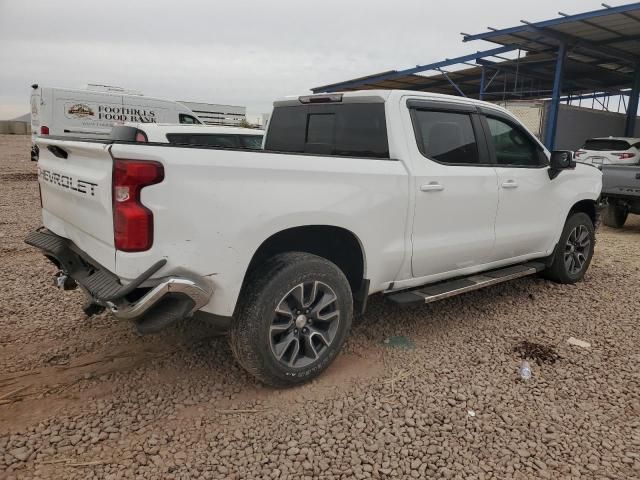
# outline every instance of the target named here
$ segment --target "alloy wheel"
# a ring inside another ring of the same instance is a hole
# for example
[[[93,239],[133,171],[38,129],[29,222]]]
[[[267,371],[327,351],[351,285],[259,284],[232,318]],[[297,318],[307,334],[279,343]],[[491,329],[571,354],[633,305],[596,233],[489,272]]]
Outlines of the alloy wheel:
[[[585,225],[579,225],[573,229],[567,239],[565,247],[564,260],[567,272],[572,275],[578,274],[583,269],[589,258],[591,247],[591,241],[589,231]]]
[[[274,312],[274,316],[270,328],[270,341],[272,353],[279,362],[291,368],[306,367],[320,359],[335,339],[336,334],[340,320],[340,311],[338,307],[338,298],[333,289],[325,283],[318,281],[311,281],[297,284],[280,300]]]

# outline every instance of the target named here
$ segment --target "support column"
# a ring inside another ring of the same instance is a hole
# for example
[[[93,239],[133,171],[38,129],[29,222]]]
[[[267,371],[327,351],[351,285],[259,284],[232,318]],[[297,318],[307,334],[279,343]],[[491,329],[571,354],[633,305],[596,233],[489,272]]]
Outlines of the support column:
[[[559,109],[560,105],[560,100],[562,89],[562,83],[564,71],[564,67],[566,56],[566,43],[561,43],[558,50],[555,71],[553,92],[546,128],[544,145],[551,151],[555,148],[555,143]]]
[[[481,72],[481,80],[480,85],[479,100],[483,100],[484,98],[485,87],[486,79],[486,68],[482,65]]]
[[[638,64],[635,69],[634,80],[627,110],[627,116],[625,132],[625,136],[630,137],[634,137],[637,120],[638,109],[640,93],[640,64]]]

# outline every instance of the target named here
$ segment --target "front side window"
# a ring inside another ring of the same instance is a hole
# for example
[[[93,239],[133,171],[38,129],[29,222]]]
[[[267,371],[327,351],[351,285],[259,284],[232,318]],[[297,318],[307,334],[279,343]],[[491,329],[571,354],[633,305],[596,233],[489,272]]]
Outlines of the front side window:
[[[422,110],[416,110],[411,113],[419,149],[426,157],[445,164],[464,165],[468,164],[472,165],[480,163],[478,148],[470,114]]]
[[[201,123],[198,119],[191,115],[181,113],[180,115],[179,113],[179,123],[182,124],[199,124]]]
[[[498,165],[522,166],[527,167],[538,167],[543,165],[543,157],[537,144],[523,132],[519,129],[504,121],[491,117],[487,117],[491,140],[495,149],[496,161]]]
[[[372,158],[389,158],[389,153],[384,104],[331,103],[325,104],[275,107],[270,122],[264,150],[274,151]]]

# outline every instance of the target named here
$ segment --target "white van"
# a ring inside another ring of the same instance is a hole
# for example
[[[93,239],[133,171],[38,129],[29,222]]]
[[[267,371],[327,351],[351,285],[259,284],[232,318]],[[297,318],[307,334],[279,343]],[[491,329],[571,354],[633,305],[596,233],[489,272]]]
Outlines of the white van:
[[[142,93],[117,87],[90,84],[84,89],[68,89],[44,87],[34,84],[31,89],[32,160],[36,160],[38,155],[34,140],[38,136],[78,137],[90,139],[108,138],[114,125],[126,122],[147,123],[202,124],[201,120],[187,107],[177,102],[144,96]]]

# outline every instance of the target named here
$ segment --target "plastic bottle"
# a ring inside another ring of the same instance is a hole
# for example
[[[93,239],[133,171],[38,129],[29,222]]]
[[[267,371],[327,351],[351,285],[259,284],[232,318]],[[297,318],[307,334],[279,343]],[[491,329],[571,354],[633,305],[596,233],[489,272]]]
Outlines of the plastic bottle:
[[[520,377],[522,381],[526,382],[530,380],[532,376],[532,372],[531,368],[529,364],[526,360],[523,360],[520,367],[519,371]]]

